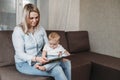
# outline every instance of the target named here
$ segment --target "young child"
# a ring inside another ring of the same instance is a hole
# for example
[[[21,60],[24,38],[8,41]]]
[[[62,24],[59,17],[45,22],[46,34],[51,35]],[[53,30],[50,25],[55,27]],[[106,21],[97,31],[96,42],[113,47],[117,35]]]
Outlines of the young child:
[[[60,38],[60,35],[59,34],[55,32],[51,32],[48,37],[49,42],[47,45],[46,43],[43,49],[42,56],[43,58],[47,58],[49,60],[61,57],[65,56],[69,56],[71,54],[69,52],[62,47],[63,46],[59,44],[60,40],[59,42]],[[43,65],[43,66],[39,64],[38,66],[38,63],[35,67],[41,70],[45,71],[49,71],[50,70],[57,65],[59,65],[59,62],[61,61],[58,61],[50,63]]]

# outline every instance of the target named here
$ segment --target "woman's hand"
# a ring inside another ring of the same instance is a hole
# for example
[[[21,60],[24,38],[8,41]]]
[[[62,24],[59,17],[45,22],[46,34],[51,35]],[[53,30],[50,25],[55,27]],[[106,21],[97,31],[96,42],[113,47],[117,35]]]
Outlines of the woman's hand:
[[[46,57],[36,57],[36,61],[42,64],[43,64],[49,61]]]

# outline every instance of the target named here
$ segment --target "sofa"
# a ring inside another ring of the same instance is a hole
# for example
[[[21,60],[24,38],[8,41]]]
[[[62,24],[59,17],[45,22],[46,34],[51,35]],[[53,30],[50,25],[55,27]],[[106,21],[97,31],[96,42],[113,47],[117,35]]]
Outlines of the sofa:
[[[60,41],[64,48],[65,48],[72,54],[66,58],[71,59],[71,63],[72,69],[71,68],[72,77],[71,75],[72,80],[120,80],[120,58],[118,58],[106,55],[101,54],[94,52],[91,51],[90,46],[89,39],[89,35],[88,31],[66,31],[68,32],[63,31],[51,30],[46,30],[47,34],[54,31],[60,34],[61,38]],[[15,67],[14,56],[14,49],[12,43],[11,36],[12,38],[12,32],[14,31],[0,31],[0,80],[53,80],[55,79],[51,77],[28,75],[22,74],[17,71]]]

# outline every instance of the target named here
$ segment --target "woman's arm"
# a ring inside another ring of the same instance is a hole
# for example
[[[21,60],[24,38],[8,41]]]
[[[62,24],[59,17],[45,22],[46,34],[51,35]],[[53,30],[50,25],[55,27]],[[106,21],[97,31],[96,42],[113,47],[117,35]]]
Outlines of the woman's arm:
[[[33,56],[31,55],[26,54],[24,48],[24,34],[21,27],[15,27],[15,28],[12,35],[12,41],[15,51],[15,55],[21,59],[21,60],[26,61],[32,60]]]
[[[44,28],[42,28],[42,31],[44,35],[43,37],[46,45],[48,42],[47,34]]]

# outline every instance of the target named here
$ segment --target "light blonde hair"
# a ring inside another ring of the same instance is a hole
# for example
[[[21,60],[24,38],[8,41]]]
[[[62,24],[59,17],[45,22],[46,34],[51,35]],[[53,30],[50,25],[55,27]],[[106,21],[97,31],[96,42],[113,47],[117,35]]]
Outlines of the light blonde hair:
[[[26,4],[23,9],[22,21],[21,24],[20,24],[24,32],[24,33],[28,33],[28,27],[27,18],[31,17],[30,16],[30,12],[34,12],[38,13],[39,20],[36,27],[38,27],[40,19],[40,13],[37,7],[37,6],[34,5],[30,3],[28,4]]]
[[[59,34],[55,32],[51,32],[48,37],[49,40],[52,40],[59,41],[60,37],[60,35]]]

